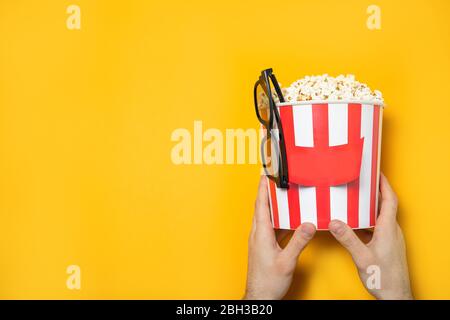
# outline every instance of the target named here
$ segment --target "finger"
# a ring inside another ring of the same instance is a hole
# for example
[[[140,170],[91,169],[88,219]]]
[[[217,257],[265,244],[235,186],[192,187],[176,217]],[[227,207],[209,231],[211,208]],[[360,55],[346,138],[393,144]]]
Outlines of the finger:
[[[277,245],[275,234],[271,221],[269,204],[267,179],[264,175],[260,179],[257,198],[255,204],[255,210],[253,223],[252,230],[252,237],[255,241],[259,242],[261,241],[267,244],[271,243],[270,244],[276,247]]]
[[[270,211],[269,204],[268,190],[267,179],[265,176],[261,176],[259,183],[258,190],[257,198],[255,204],[255,221],[258,226],[258,224],[267,225],[271,225]]]
[[[381,173],[380,176],[381,205],[379,217],[385,216],[391,218],[395,220],[396,218],[398,203],[397,197],[395,193],[389,183],[386,177]]]
[[[329,225],[329,228],[332,234],[341,244],[343,246],[347,249],[357,264],[364,257],[368,249],[365,244],[361,241],[355,233],[348,225],[341,221],[337,220],[332,220]]]
[[[395,230],[397,223],[396,219],[397,211],[397,198],[395,193],[391,187],[386,177],[382,173],[380,176],[380,194],[381,198],[379,214],[376,221],[375,232],[375,238],[378,238],[379,233],[389,232]]]
[[[292,237],[286,246],[282,253],[284,255],[288,258],[297,258],[302,251],[313,237],[316,232],[316,229],[314,225],[310,223],[304,223],[297,228],[294,233]]]
[[[256,228],[255,215],[253,215],[252,220],[251,230],[250,233],[250,237],[253,237],[256,231]]]

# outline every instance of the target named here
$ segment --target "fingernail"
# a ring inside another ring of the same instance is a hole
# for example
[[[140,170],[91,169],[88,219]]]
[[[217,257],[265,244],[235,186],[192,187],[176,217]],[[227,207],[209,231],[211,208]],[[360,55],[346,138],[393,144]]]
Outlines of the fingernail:
[[[341,221],[335,220],[334,220],[330,222],[329,227],[330,231],[334,234],[339,236],[343,235],[343,234],[345,230],[344,225]]]
[[[307,239],[312,238],[315,232],[315,227],[311,224],[305,224],[301,225],[301,232]]]

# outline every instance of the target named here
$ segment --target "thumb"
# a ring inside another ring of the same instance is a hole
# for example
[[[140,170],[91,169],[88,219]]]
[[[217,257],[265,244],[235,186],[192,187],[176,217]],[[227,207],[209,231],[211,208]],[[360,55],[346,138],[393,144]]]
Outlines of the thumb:
[[[296,229],[288,244],[286,246],[282,253],[284,255],[289,259],[294,258],[292,259],[297,259],[300,253],[301,253],[308,243],[313,237],[316,231],[316,229],[314,225],[310,223],[304,223]]]
[[[357,266],[361,266],[364,261],[369,249],[367,247],[358,237],[355,233],[348,225],[341,221],[337,220],[332,220],[329,225],[329,228],[332,234],[337,240],[343,246],[347,249],[352,256]]]

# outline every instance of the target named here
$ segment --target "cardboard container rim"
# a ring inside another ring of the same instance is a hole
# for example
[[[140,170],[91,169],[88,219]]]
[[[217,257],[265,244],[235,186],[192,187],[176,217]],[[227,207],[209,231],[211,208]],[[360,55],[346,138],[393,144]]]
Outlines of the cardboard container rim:
[[[385,106],[383,102],[379,100],[374,100],[370,101],[366,100],[311,100],[309,101],[302,101],[292,102],[276,103],[277,108],[278,107],[289,106],[304,105],[323,104],[348,104],[352,103],[357,104],[361,104],[376,105],[381,107]]]
[[[374,226],[360,227],[351,227],[352,230],[366,230],[370,231],[371,229],[374,230],[375,226],[373,225]],[[328,228],[317,228],[317,225],[316,227],[316,231],[319,232],[323,232],[330,231],[330,229]],[[273,229],[278,230],[296,230],[294,229],[276,228],[275,228]],[[345,223],[347,222],[338,219],[334,219],[334,220],[338,220],[343,222]],[[306,223],[312,223],[310,222],[306,221],[301,224]]]

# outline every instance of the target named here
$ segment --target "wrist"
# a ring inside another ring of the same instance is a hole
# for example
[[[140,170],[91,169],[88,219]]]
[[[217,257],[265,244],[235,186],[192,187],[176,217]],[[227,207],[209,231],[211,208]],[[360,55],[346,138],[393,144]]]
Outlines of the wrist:
[[[246,291],[242,299],[243,300],[280,300],[281,298],[282,297],[277,297],[266,292],[264,293],[260,293],[247,290]]]
[[[379,297],[376,298],[379,300],[414,300],[414,298],[411,291],[406,291],[402,292],[387,292],[382,294],[381,293]]]

